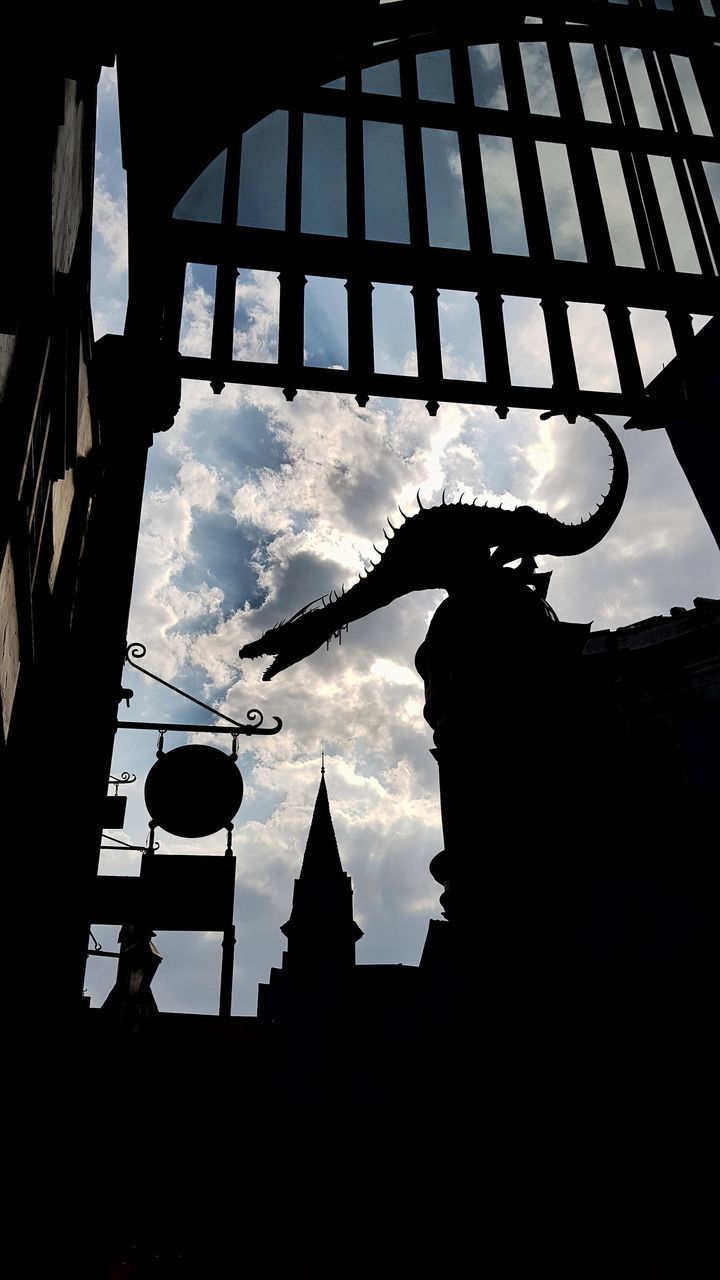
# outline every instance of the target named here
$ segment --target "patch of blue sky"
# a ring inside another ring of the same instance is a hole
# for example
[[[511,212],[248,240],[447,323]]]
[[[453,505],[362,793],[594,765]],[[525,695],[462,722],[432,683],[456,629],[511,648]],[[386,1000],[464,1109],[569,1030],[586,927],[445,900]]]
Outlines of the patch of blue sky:
[[[699,273],[701,269],[679,186],[671,158],[667,156],[651,155],[648,158],[669,242],[675,269],[684,272]]]
[[[571,42],[570,46],[585,118],[590,121],[608,123],[611,119],[610,113],[600,74],[596,53],[593,45],[586,42]]]
[[[529,254],[513,145],[512,139],[490,135],[480,135],[481,157],[493,252],[525,256]]]
[[[204,169],[187,190],[176,206],[173,216],[180,219],[216,223],[221,222],[227,152],[223,151]]]
[[[710,192],[713,199],[718,219],[720,219],[720,163],[709,161],[702,161],[703,167]]]
[[[544,42],[520,42],[521,57],[531,113],[552,116],[559,116],[560,112],[547,46]]]
[[[366,234],[367,239],[409,244],[410,238],[404,142],[402,125],[390,122],[363,121]]]
[[[486,376],[479,308],[476,295],[470,292],[443,289],[439,291],[438,307],[443,375],[449,379],[484,381]]]
[[[428,128],[422,128],[422,135],[429,236],[430,244],[436,247],[460,249],[465,250],[469,248],[467,219],[458,138],[457,134],[451,131]]]
[[[593,148],[593,156],[616,264],[620,266],[642,267],[644,263],[642,252],[619,154],[616,150]]]
[[[601,304],[570,301],[568,305],[568,319],[580,390],[616,392],[620,390],[617,367],[606,312]]]
[[[649,77],[642,50],[637,48],[623,47],[621,52],[639,124],[641,128],[661,129],[661,121]]]
[[[374,349],[374,366],[376,372],[417,376],[417,362],[414,305],[410,287],[385,283],[374,283],[372,301]]]
[[[418,87],[418,93],[421,100],[426,100],[450,103],[454,103],[454,94],[450,56],[449,50],[444,49],[416,55],[416,60]]]
[[[188,263],[186,269],[179,346],[180,354],[202,358],[209,358],[211,351],[216,279],[216,267],[205,264]]]
[[[271,427],[268,412],[253,405],[241,403],[228,420],[218,422],[217,412],[197,411],[193,416],[193,444],[196,450],[202,444],[211,451],[214,458],[223,469],[234,467],[240,473],[245,470],[268,468],[272,470],[279,469],[288,459],[283,443]]]
[[[304,363],[309,366],[346,369],[348,365],[347,293],[344,281],[334,278],[309,276],[305,287],[304,300]]]
[[[504,299],[503,312],[509,362],[512,380],[516,385],[547,387],[552,385],[552,373],[544,315],[538,298],[506,295]]]
[[[242,135],[238,212],[238,225],[279,230],[285,227],[285,207],[288,131],[288,112],[276,111],[261,120]]]
[[[400,70],[398,61],[388,61],[372,67],[363,69],[361,83],[363,92],[391,96],[400,96],[401,92]]]
[[[116,199],[125,197],[126,187],[126,178],[122,163],[121,141],[118,109],[116,73],[114,69],[102,68],[98,89],[96,132],[96,175],[101,174],[105,182],[107,191]]]
[[[235,523],[229,503],[224,503],[217,511],[194,511],[192,537],[193,557],[173,578],[173,584],[183,592],[197,591],[204,587],[219,588],[224,598],[218,612],[225,618],[248,602],[254,609],[262,603],[264,595],[257,582],[257,576],[251,566],[251,558],[259,542],[255,534],[250,535]],[[204,611],[194,619],[180,619],[176,627],[184,633],[204,631],[208,626],[208,614]]]
[[[566,145],[562,143],[537,141],[537,149],[555,259],[582,262],[587,260],[584,241]]]
[[[484,43],[468,48],[475,106],[498,109],[507,109],[507,98],[498,43]]]
[[[306,113],[303,117],[302,201],[301,230],[306,233],[342,237],[347,235],[346,125],[345,120],[338,117]]]
[[[280,286],[277,272],[240,268],[237,273],[233,333],[233,358],[264,363],[278,363]]]
[[[667,317],[664,311],[641,308],[631,308],[630,312],[632,329],[643,379],[645,386],[677,355]]]
[[[699,135],[712,136],[712,130],[694,72],[690,58],[679,54],[671,53],[671,58],[689,120],[692,132]]]

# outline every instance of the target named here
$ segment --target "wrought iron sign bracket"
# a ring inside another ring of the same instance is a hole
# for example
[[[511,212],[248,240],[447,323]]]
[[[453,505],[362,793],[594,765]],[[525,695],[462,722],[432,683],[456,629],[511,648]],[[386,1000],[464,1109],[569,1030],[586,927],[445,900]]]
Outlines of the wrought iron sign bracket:
[[[165,680],[139,664],[135,659],[144,657],[147,651],[143,644],[136,642],[128,645],[124,660],[133,668],[203,709],[227,722],[226,725],[206,725],[171,723],[143,722],[117,720],[117,728],[148,730],[163,733],[167,731],[215,734],[231,734],[236,741],[238,735],[253,736],[269,736],[277,734],[282,729],[282,721],[278,716],[273,717],[274,727],[263,727],[264,715],[259,709],[251,708],[247,713],[248,723],[243,724],[235,721],[224,713]],[[123,697],[129,691],[123,690]]]

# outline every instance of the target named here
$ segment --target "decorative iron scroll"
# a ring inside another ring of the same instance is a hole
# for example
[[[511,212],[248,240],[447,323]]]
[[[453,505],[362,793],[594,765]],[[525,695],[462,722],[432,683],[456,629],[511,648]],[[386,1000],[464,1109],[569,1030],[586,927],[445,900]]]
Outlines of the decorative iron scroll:
[[[282,729],[282,721],[278,716],[273,717],[274,727],[263,727],[264,715],[258,708],[251,708],[247,713],[248,723],[244,724],[237,722],[222,712],[167,681],[140,665],[135,659],[146,656],[147,648],[141,643],[135,642],[128,645],[124,660],[132,667],[148,677],[205,710],[227,722],[227,726],[207,726],[188,724],[118,721],[118,728],[126,728],[152,730],[162,733],[172,730],[199,733],[229,733],[235,738],[240,734],[248,736],[272,736]]]

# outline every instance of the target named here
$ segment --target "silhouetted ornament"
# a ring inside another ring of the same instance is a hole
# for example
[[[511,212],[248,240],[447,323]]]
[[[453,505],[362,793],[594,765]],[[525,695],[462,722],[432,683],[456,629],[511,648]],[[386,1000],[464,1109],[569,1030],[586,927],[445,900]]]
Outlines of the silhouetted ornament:
[[[230,825],[242,802],[243,792],[242,778],[234,760],[219,749],[203,745],[187,745],[161,755],[148,774],[145,785],[145,802],[155,824],[172,834],[187,838],[208,835]]]

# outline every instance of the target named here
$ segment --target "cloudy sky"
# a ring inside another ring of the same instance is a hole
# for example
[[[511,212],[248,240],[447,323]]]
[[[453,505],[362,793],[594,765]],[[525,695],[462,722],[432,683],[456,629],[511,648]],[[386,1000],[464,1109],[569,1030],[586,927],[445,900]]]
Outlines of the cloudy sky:
[[[234,1013],[254,1013],[257,987],[284,950],[279,928],[288,916],[319,780],[321,747],[325,747],[328,790],[344,867],[353,877],[356,919],[366,935],[357,948],[360,963],[418,962],[430,916],[439,916],[438,893],[426,867],[442,844],[431,732],[422,719],[423,689],[412,660],[442,593],[415,594],[352,626],[346,639],[263,685],[264,663],[239,663],[237,649],[330,588],[353,583],[398,505],[410,512],[419,488],[426,504],[459,494],[509,505],[529,503],[569,521],[587,514],[608,485],[607,447],[590,423],[540,422],[537,413],[514,411],[501,423],[492,409],[447,404],[431,419],[419,403],[373,400],[362,410],[351,397],[303,392],[289,405],[275,389],[228,386],[220,397],[203,384],[186,382],[177,423],[151,450],[129,637],[147,645],[146,666],[242,721],[252,706],[285,721],[278,737],[241,740],[245,798],[236,823],[237,887]],[[626,507],[603,545],[581,557],[555,562],[549,599],[562,618],[615,628],[718,592],[719,554],[663,432],[628,432],[623,437],[631,470]],[[104,72],[100,87],[93,302],[95,335],[122,331],[127,282],[124,183],[120,164],[115,73]],[[220,936],[164,933],[156,939],[164,959],[153,987],[161,1009],[214,1013],[218,1003]],[[276,281],[266,273],[243,272],[239,282],[236,353],[262,359],[273,353]],[[111,835],[137,845],[147,837],[142,781],[155,756],[153,733],[119,732],[113,769],[134,772],[125,830]],[[308,288],[308,360],[322,364],[345,363],[333,289],[312,281]],[[459,372],[482,368],[466,295],[441,297],[444,360]],[[514,374],[532,383],[543,371],[535,304],[517,299],[509,332]],[[133,688],[132,719],[201,720],[203,715],[133,671],[124,680]],[[188,274],[182,351],[202,353],[211,323],[211,290],[203,268]],[[573,332],[590,387],[612,385],[595,316],[578,311]],[[563,193],[562,156],[546,151],[546,190],[556,192],[552,226],[570,258],[577,235],[574,210]],[[663,315],[633,317],[648,378],[673,356]],[[411,367],[412,353],[397,314],[390,307],[381,343],[388,366]],[[115,979],[112,961],[89,959],[86,989],[98,1004]],[[222,853],[224,833],[191,843],[158,832],[162,851]],[[137,875],[139,854],[103,851],[101,871]],[[499,158],[496,197],[511,235],[512,181]],[[105,946],[115,945],[116,929],[94,930]],[[167,750],[187,740],[179,735],[166,739]],[[616,235],[622,237],[623,209],[617,210]],[[449,148],[446,169],[451,183],[454,159]],[[458,231],[449,214],[446,235]]]

